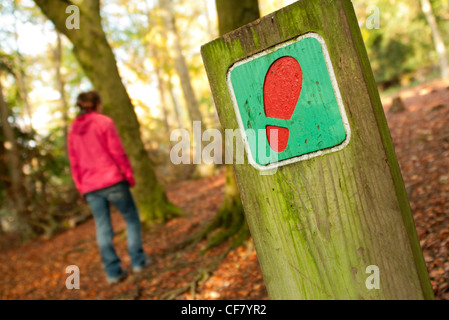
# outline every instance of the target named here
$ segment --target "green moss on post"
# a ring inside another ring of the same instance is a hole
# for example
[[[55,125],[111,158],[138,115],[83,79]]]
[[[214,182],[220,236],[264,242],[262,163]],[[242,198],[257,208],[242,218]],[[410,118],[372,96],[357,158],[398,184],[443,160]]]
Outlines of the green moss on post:
[[[253,237],[269,296],[273,299],[432,299],[433,295],[387,124],[369,62],[351,2],[347,0],[324,1],[309,0],[298,2],[232,32],[202,47],[202,54],[221,124],[225,129],[238,129],[238,124],[226,81],[227,70],[236,62],[309,32],[315,32],[322,36],[327,46],[352,134],[349,144],[341,150],[280,167],[274,175],[260,175],[258,170],[248,163],[234,166],[248,224]],[[370,275],[366,270],[371,264],[379,267],[380,289],[368,289],[365,282]]]

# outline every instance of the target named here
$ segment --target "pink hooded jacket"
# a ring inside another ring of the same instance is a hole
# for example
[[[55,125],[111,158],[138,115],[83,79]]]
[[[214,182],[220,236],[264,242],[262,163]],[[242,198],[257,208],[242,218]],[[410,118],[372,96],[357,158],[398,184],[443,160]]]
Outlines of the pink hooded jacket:
[[[68,152],[72,176],[78,191],[82,194],[111,186],[123,180],[127,180],[131,187],[135,185],[132,169],[116,128],[112,119],[106,116],[93,111],[78,116],[73,122],[68,137]]]

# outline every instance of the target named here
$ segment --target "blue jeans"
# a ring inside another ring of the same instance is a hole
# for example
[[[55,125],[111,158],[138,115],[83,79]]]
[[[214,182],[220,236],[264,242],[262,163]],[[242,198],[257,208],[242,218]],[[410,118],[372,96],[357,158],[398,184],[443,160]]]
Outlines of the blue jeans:
[[[114,278],[121,275],[123,271],[120,266],[121,261],[116,252],[113,243],[113,238],[114,234],[111,223],[110,214],[110,203],[112,203],[121,213],[126,223],[128,252],[131,258],[132,267],[137,267],[145,265],[145,254],[142,247],[141,228],[141,224],[138,211],[128,185],[126,182],[121,182],[110,187],[90,192],[84,195],[91,209],[95,220],[97,244],[98,244],[104,269],[108,278]]]

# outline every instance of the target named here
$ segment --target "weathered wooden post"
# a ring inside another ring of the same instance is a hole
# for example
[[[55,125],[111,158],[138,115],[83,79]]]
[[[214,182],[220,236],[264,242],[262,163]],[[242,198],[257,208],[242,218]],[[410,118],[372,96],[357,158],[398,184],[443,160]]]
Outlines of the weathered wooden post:
[[[240,129],[249,162],[234,165],[247,219],[256,247],[265,282],[271,299],[432,299],[433,295],[399,168],[379,96],[351,1],[347,0],[302,0],[227,34],[203,46],[202,54],[221,123],[227,129]],[[278,139],[270,138],[270,134],[277,133]],[[275,157],[265,156],[269,150]]]

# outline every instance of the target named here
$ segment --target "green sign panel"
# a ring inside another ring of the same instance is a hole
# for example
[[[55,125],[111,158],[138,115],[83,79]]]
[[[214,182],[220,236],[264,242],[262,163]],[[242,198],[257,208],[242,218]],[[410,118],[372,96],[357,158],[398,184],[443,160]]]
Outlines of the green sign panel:
[[[340,150],[349,143],[350,130],[344,108],[326,46],[322,37],[315,33],[309,33],[291,41],[287,42],[238,62],[228,70],[227,83],[232,97],[237,118],[251,164],[260,170],[269,169]]]

